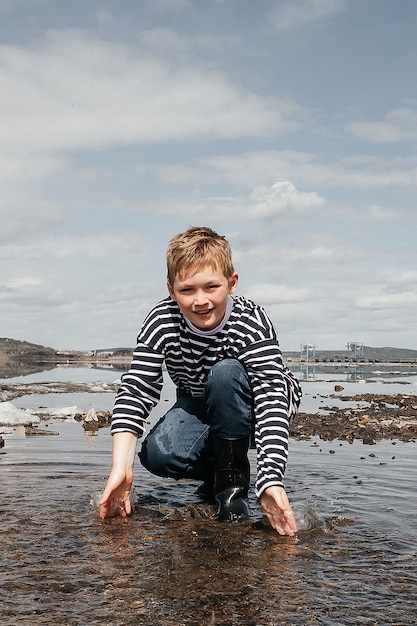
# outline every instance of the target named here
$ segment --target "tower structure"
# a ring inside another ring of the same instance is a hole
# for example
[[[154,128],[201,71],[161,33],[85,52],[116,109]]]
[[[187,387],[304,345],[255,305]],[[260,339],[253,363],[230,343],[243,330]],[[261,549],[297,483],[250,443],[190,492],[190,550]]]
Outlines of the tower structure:
[[[300,361],[307,360],[311,357],[315,358],[316,350],[316,346],[312,344],[308,344],[306,343],[300,345]]]
[[[363,342],[348,342],[347,345],[347,356],[350,358],[363,358],[364,354],[364,346]]]

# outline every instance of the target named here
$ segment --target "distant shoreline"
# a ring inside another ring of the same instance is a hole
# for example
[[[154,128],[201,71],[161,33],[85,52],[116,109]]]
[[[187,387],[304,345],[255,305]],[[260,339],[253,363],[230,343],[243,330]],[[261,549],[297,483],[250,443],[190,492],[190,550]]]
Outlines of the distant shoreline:
[[[45,364],[52,366],[57,365],[69,365],[74,366],[78,364],[105,365],[112,363],[129,364],[132,357],[133,348],[122,347],[103,349],[81,350],[58,350],[29,342],[0,337],[0,368],[3,369],[9,365],[14,367],[18,364],[36,365]],[[360,346],[359,352],[350,352],[346,350],[319,350],[314,346],[308,345],[309,350],[307,354],[300,351],[283,351],[283,359],[290,366],[328,366],[375,365],[393,364],[404,365],[417,365],[417,350],[388,347],[377,348],[355,344]]]
[[[19,363],[38,365],[44,364],[57,365],[69,365],[74,366],[78,364],[108,364],[112,363],[127,364],[131,362],[132,354],[122,355],[116,353],[112,354],[93,355],[89,352],[83,352],[61,353],[49,355],[36,354],[24,355],[25,354],[17,355],[6,354],[0,350],[0,367],[5,367]],[[307,359],[296,356],[292,353],[287,353],[283,352],[283,359],[290,367],[291,365],[328,366],[375,365],[390,365],[394,364],[403,365],[413,365],[417,366],[417,357],[401,358],[355,358],[323,356]]]
[[[292,352],[283,352],[283,360],[287,363],[318,365],[338,365],[361,364],[391,364],[395,363],[402,364],[413,364],[417,365],[417,356],[405,358],[390,357],[380,358],[363,358],[326,356],[325,353],[314,358],[301,358],[299,354],[295,354]],[[96,363],[106,363],[110,362],[121,363],[130,363],[132,357],[133,349],[131,353],[127,354],[113,353],[92,355],[88,353],[67,354],[67,356],[60,355],[58,359],[47,359],[47,362],[54,361],[62,363],[83,363],[87,362]]]

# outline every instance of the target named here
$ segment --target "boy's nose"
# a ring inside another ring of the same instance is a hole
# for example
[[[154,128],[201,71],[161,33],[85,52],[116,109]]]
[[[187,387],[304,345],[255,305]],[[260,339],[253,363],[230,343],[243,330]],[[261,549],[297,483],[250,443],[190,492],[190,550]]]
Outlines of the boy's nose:
[[[195,305],[199,305],[200,306],[207,303],[207,297],[204,291],[199,291],[195,293],[194,302]]]

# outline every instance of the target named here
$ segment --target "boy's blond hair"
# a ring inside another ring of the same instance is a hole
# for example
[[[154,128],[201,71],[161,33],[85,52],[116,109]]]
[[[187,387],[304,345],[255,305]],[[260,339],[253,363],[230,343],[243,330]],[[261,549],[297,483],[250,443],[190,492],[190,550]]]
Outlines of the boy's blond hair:
[[[171,286],[173,287],[176,276],[183,278],[191,273],[197,273],[208,266],[215,270],[219,270],[223,272],[224,276],[228,279],[233,276],[234,270],[230,245],[224,236],[218,235],[215,231],[208,227],[191,227],[184,232],[179,234],[172,238],[168,246],[167,253],[167,277]]]

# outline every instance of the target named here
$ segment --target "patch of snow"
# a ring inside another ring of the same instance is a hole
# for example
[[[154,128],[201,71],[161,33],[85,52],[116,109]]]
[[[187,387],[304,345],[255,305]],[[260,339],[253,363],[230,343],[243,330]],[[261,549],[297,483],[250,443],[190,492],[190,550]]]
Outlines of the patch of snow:
[[[14,426],[15,425],[25,425],[36,424],[40,422],[40,418],[36,415],[33,414],[28,410],[19,409],[9,402],[0,402],[0,425]]]

